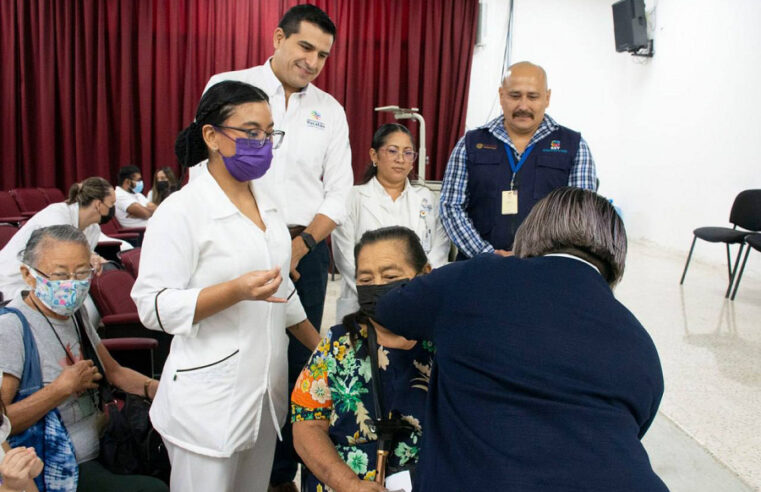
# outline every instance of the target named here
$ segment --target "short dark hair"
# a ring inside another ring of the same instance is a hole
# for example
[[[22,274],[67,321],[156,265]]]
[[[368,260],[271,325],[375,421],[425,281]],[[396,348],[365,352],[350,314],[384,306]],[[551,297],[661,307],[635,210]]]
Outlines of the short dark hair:
[[[79,183],[75,183],[71,186],[66,203],[71,204],[77,203],[82,207],[87,206],[94,200],[102,200],[112,192],[113,188],[109,182],[100,177],[90,177]]]
[[[337,30],[335,25],[328,15],[324,11],[313,5],[305,4],[297,5],[288,10],[281,19],[278,25],[284,32],[286,38],[299,32],[301,22],[304,21],[314,24],[325,33],[331,35],[335,39]]]
[[[121,186],[126,179],[131,179],[132,175],[137,173],[142,175],[141,170],[137,166],[133,165],[127,165],[120,168],[117,175],[117,181],[116,185]]]
[[[399,132],[403,133],[409,136],[414,146],[415,146],[415,141],[409,129],[405,126],[398,123],[388,123],[380,126],[375,132],[372,139],[371,148],[378,152],[381,147],[385,145],[389,137],[393,134]],[[365,184],[370,181],[373,177],[377,175],[377,167],[371,162],[366,169],[360,182],[360,184]]]
[[[516,233],[513,249],[515,255],[522,258],[535,257],[551,253],[568,253],[579,257],[597,266],[609,285],[613,286],[623,277],[627,247],[627,239],[624,224],[612,204],[605,198],[592,191],[573,187],[561,187],[553,191],[535,205]]]
[[[197,109],[194,122],[180,132],[175,141],[175,154],[180,164],[185,167],[191,167],[208,158],[208,150],[202,134],[203,126],[209,124],[213,126],[222,125],[238,105],[253,102],[269,102],[267,94],[259,88],[243,82],[229,80],[218,83],[209,88],[202,96]]]

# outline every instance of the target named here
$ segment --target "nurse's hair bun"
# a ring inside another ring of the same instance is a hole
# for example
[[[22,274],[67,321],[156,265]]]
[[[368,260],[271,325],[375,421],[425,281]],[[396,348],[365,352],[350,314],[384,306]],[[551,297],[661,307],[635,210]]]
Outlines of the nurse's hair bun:
[[[175,141],[175,154],[180,164],[185,167],[191,167],[209,157],[208,148],[203,138],[202,128],[206,125],[223,125],[238,105],[253,102],[268,102],[268,96],[260,89],[249,84],[237,81],[228,80],[213,85],[204,93],[197,109],[195,120],[187,127],[180,132]]]

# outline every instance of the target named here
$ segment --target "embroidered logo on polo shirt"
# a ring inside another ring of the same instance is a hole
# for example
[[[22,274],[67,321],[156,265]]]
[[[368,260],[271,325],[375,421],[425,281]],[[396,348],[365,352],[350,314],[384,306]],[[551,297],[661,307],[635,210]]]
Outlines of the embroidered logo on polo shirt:
[[[325,129],[326,125],[321,121],[322,117],[321,113],[315,110],[312,110],[309,115],[306,121],[307,125],[314,128]]]
[[[496,150],[497,148],[497,146],[481,143],[476,143],[475,148],[481,150],[479,149]]]

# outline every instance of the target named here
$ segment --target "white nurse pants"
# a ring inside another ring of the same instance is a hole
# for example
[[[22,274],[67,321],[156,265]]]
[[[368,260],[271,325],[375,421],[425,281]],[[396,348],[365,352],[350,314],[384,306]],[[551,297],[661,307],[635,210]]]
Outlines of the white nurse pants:
[[[267,492],[275,452],[276,432],[272,425],[272,416],[269,406],[265,400],[262,409],[257,438],[254,448],[234,453],[228,458],[211,457],[192,452],[164,440],[172,467],[170,481],[170,492]]]

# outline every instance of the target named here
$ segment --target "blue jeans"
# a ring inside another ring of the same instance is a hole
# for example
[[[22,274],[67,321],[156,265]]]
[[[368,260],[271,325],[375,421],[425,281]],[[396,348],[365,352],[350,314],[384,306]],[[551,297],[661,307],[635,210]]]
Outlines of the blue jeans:
[[[297,267],[300,277],[295,286],[308,319],[316,329],[320,329],[326,294],[329,263],[329,252],[325,241],[320,241],[314,249],[301,259]],[[298,464],[300,460],[293,447],[290,405],[286,423],[282,430],[283,441],[278,441],[276,447],[272,473],[270,480],[271,484],[276,485],[289,482],[294,480]],[[288,333],[289,338],[288,359],[288,382],[289,386],[288,393],[289,398],[298,377],[303,368],[311,355],[311,351],[305,347]]]

